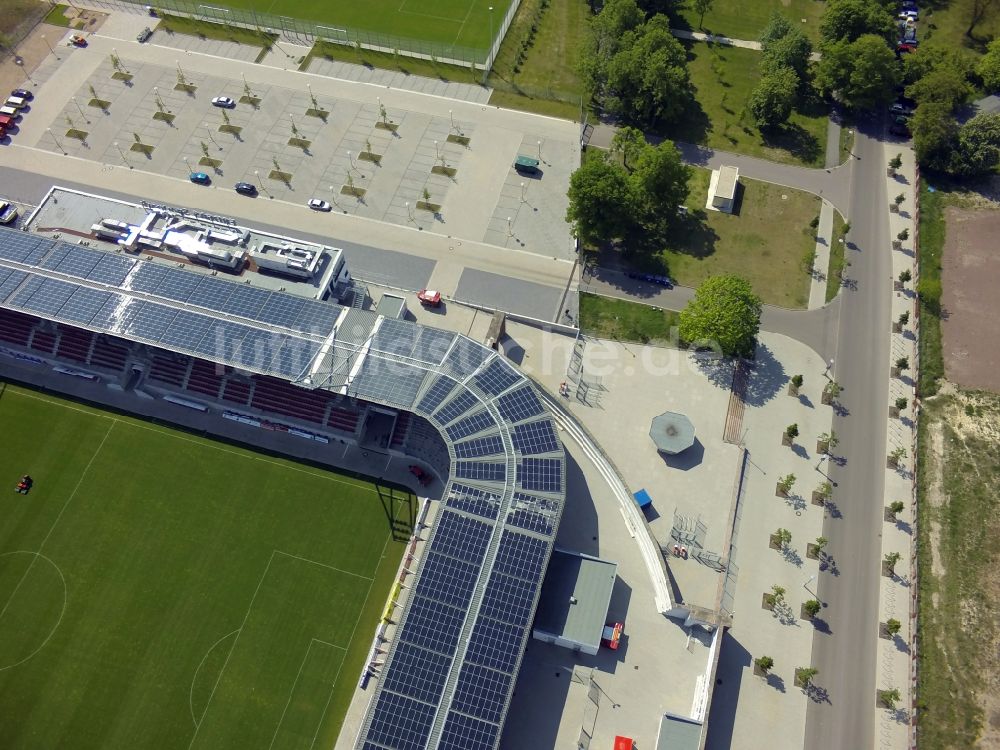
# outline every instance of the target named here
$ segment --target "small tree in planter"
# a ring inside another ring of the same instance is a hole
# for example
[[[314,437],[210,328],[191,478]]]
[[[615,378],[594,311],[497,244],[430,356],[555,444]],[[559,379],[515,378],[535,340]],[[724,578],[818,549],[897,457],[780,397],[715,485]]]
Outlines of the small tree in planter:
[[[895,291],[901,291],[905,288],[905,284],[912,279],[912,275],[909,269],[904,269],[899,275],[894,285]]]
[[[787,497],[789,493],[794,485],[796,478],[794,474],[789,474],[782,477],[778,482],[776,488],[776,495],[782,497]]]
[[[904,502],[897,500],[886,506],[886,511],[885,518],[887,522],[895,523],[897,519],[897,514],[903,511],[905,507]]]
[[[782,551],[786,550],[791,541],[792,537],[791,532],[784,528],[778,528],[770,537],[770,546],[775,549]]]
[[[895,399],[893,406],[890,409],[890,416],[899,418],[901,411],[905,410],[908,404],[908,400],[904,397],[900,397]]]
[[[831,380],[824,388],[821,401],[825,405],[830,405],[839,396],[843,389],[841,385],[835,381]]]
[[[785,589],[776,584],[772,586],[771,592],[763,594],[762,603],[763,608],[771,610],[782,605],[784,602]]]
[[[887,172],[888,176],[894,176],[899,168],[902,166],[902,159],[901,154],[896,154],[888,163]]]
[[[890,617],[884,624],[884,631],[887,637],[891,639],[895,637],[901,630],[901,624],[899,620]]]
[[[798,667],[795,671],[795,684],[800,687],[805,688],[809,687],[814,677],[818,675],[818,670],[813,667]]]
[[[783,435],[782,444],[786,446],[792,445],[794,440],[800,433],[796,422],[787,427]]]
[[[885,554],[883,561],[883,574],[887,577],[892,577],[895,575],[894,566],[902,557],[900,553],[896,551]]]
[[[812,494],[812,501],[814,505],[823,505],[832,496],[832,483],[828,481],[821,483]]]
[[[839,443],[839,438],[837,437],[835,432],[831,431],[830,433],[821,433],[817,439],[817,452],[821,454],[829,454],[830,450],[836,447]]]
[[[771,668],[773,668],[774,662],[773,658],[769,656],[761,656],[754,660],[755,671],[762,676],[767,676]]]
[[[822,607],[821,603],[818,600],[812,599],[803,603],[802,610],[803,619],[812,619],[819,613]]]
[[[900,209],[901,204],[905,201],[905,195],[901,193],[894,198],[892,205],[890,203],[890,211],[894,213],[898,213]]]
[[[898,333],[902,332],[903,328],[908,324],[910,317],[909,311],[904,311],[893,325],[893,332]]]
[[[897,702],[899,702],[901,698],[899,691],[895,688],[878,691],[878,700],[879,704],[890,710],[894,710]]]
[[[795,374],[790,380],[788,390],[788,395],[796,397],[799,395],[799,390],[805,380],[801,374]]]
[[[892,241],[892,245],[894,250],[902,250],[902,243],[908,239],[909,235],[908,229],[905,228],[897,234],[896,238]]]
[[[891,373],[893,377],[899,377],[901,373],[909,369],[909,362],[908,357],[904,356],[897,359],[891,369]]]
[[[888,459],[888,468],[897,468],[901,459],[906,457],[907,453],[904,447],[898,447],[889,454]]]
[[[807,557],[814,559],[818,559],[822,553],[824,548],[828,544],[828,540],[825,537],[821,536],[816,538],[814,542],[807,544]]]

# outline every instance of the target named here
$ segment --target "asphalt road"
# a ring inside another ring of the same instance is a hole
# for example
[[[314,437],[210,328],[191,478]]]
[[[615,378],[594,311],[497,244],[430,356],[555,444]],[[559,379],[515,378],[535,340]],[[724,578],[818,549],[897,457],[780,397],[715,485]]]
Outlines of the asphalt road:
[[[814,684],[827,692],[808,706],[804,747],[814,750],[859,750],[872,747],[874,740],[880,546],[886,451],[892,275],[883,153],[878,139],[881,124],[866,124],[858,128],[854,153],[860,158],[854,165],[849,216],[852,228],[850,238],[855,247],[848,249],[849,275],[856,283],[842,290],[837,349],[833,371],[835,380],[845,388],[839,399],[842,408],[833,421],[839,443],[836,452],[844,463],[824,466],[835,486],[833,497],[839,514],[827,513],[823,534],[829,541],[827,548],[840,575],[822,572],[817,579],[817,597],[827,605],[823,615],[830,627],[831,634],[816,633],[813,643],[812,664],[819,672]]]

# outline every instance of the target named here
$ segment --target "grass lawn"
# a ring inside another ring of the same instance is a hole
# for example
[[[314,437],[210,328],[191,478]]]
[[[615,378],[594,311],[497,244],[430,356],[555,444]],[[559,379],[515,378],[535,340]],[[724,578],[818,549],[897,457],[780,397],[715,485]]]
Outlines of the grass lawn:
[[[924,399],[919,425],[918,524],[919,607],[918,630],[919,653],[918,726],[921,750],[944,750],[979,747],[983,734],[992,735],[993,711],[998,696],[995,675],[1000,665],[997,648],[1000,595],[995,569],[1000,559],[1000,511],[995,483],[1000,470],[1000,397],[993,394],[960,391]]]
[[[541,0],[523,0],[499,51],[488,82],[495,90],[489,103],[498,106],[519,109],[575,120],[579,119],[583,87],[577,71],[582,41],[590,14],[586,0],[550,0],[545,7]],[[530,30],[533,24],[537,27],[532,39]],[[523,61],[518,59],[523,48]]]
[[[803,258],[815,250],[815,232],[808,224],[820,214],[821,200],[815,195],[741,177],[742,188],[738,215],[705,210],[710,174],[709,170],[695,169],[689,185],[689,196],[686,204],[690,210],[688,228],[678,231],[675,242],[656,258],[656,267],[682,285],[696,287],[709,276],[725,273],[735,273],[749,280],[764,302],[782,307],[804,309],[808,303],[810,276],[803,266]]]
[[[829,302],[834,299],[841,289],[843,272],[845,268],[845,255],[846,239],[844,233],[845,221],[838,211],[834,210],[833,227],[829,264],[827,273],[825,301]]]
[[[70,27],[70,20],[64,15],[69,6],[64,4],[58,4],[53,6],[44,19],[44,23],[57,26],[66,27]]]
[[[928,183],[925,179],[921,185],[918,261],[920,272],[918,303],[920,307],[920,369],[918,385],[918,393],[924,398],[937,392],[940,380],[944,378],[941,320],[941,266],[946,232],[945,209],[952,199],[950,194],[940,189],[930,192]]]
[[[307,70],[312,58],[319,57],[389,70],[395,70],[410,75],[416,75],[469,84],[480,84],[482,80],[482,71],[473,72],[471,68],[445,64],[437,62],[388,53],[381,53],[346,45],[317,41],[299,66],[299,70]]]
[[[826,4],[818,0],[759,0],[749,3],[739,0],[714,0],[712,7],[705,15],[703,28],[699,28],[700,14],[693,8],[693,4],[686,4],[682,11],[682,17],[679,22],[696,31],[700,30],[737,39],[757,40],[772,12],[776,10],[780,12],[794,24],[799,25],[815,43],[819,38],[819,21]]]
[[[671,139],[704,144],[720,150],[734,151],[775,161],[818,167],[824,167],[828,109],[821,100],[816,99],[794,112],[786,125],[775,133],[763,135],[743,113],[747,99],[759,80],[758,66],[760,55],[758,51],[699,42],[684,43],[688,51],[688,64],[699,107],[691,109],[687,119],[665,133]]]
[[[987,7],[985,18],[973,28],[972,37],[966,35],[971,15],[971,9],[974,0],[930,0],[925,4],[921,4],[919,28],[922,43],[954,49],[963,49],[977,57],[984,52],[988,42],[1000,36],[1000,9],[995,4]]]
[[[484,50],[489,46],[491,27],[495,35],[510,4],[509,0],[433,0],[421,2],[417,0],[368,0],[354,3],[323,0],[222,0],[212,6],[234,9],[231,16],[249,23],[255,23],[255,14],[265,13],[273,17],[287,17],[304,20],[303,27],[314,24],[326,27],[331,38],[339,32],[346,31],[345,38],[387,46],[409,46],[415,51],[441,55],[444,49],[450,47]],[[400,41],[395,45],[388,35],[411,42]]]
[[[265,48],[269,48],[277,37],[276,35],[219,23],[200,21],[186,17],[163,15],[156,29],[171,33],[178,33],[210,39],[233,42]]]
[[[7,438],[0,456],[0,475],[7,484],[0,524],[0,654],[0,735],[7,750],[73,745],[80,750],[119,747],[173,750],[245,747],[332,747],[405,545],[392,539],[386,493],[366,482],[9,385],[0,394],[0,429]],[[29,496],[12,493],[9,487],[26,471],[36,480]]]
[[[676,345],[677,340],[676,331],[680,313],[661,309],[645,304],[586,293],[580,293],[579,310],[581,330],[586,335],[613,340]]]

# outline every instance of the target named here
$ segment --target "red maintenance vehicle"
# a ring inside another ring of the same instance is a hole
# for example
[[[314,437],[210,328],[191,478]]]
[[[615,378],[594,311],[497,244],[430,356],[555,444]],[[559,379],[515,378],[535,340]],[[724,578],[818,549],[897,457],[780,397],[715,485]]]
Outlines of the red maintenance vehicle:
[[[26,474],[18,482],[15,487],[15,491],[21,494],[28,494],[33,486],[33,478]]]

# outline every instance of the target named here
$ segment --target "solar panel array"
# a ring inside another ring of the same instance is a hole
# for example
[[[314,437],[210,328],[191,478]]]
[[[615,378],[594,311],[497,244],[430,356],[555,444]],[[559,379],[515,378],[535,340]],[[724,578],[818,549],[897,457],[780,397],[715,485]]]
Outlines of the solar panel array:
[[[457,460],[410,588],[357,747],[366,750],[422,750],[429,747],[468,750],[493,750],[497,746],[563,505],[565,467],[560,442],[537,394],[524,376],[486,347],[463,336],[351,311],[329,354],[317,358],[319,348],[345,311],[341,307],[126,256],[67,244],[24,233],[0,231],[0,306],[215,361],[295,380],[314,361],[338,370],[339,377],[325,380],[326,387],[338,387],[361,356],[366,358],[348,386],[350,394],[408,410],[439,425]]]

